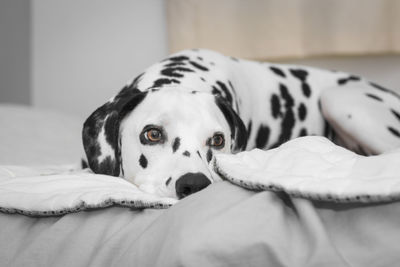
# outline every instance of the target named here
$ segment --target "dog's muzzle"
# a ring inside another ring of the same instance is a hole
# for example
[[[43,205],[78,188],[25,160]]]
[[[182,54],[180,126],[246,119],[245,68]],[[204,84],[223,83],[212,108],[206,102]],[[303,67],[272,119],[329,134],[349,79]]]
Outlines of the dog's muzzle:
[[[176,192],[178,198],[181,199],[189,195],[199,191],[211,184],[211,182],[204,174],[200,173],[187,173],[178,178],[175,184]]]

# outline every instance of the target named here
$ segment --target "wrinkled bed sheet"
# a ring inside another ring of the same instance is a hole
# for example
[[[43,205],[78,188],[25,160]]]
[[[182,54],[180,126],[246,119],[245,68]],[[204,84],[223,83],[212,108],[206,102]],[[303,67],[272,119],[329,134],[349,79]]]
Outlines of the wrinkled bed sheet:
[[[292,197],[282,192],[252,191],[225,181],[210,186],[204,190],[186,198],[168,209],[136,209],[115,206],[107,208],[95,209],[51,217],[31,217],[18,214],[0,213],[0,266],[297,266],[397,266],[400,261],[400,233],[400,203],[387,201],[373,204],[328,202]],[[80,122],[54,113],[14,106],[0,106],[0,121],[3,126],[0,137],[0,165],[12,165],[75,164],[80,155]],[[258,187],[257,170],[248,185]],[[240,183],[233,171],[228,178],[233,182]]]
[[[159,210],[152,209],[134,210],[118,207],[68,214],[61,217],[34,218],[26,216],[0,213],[0,266],[297,266],[396,266],[400,260],[400,247],[397,242],[400,238],[400,206],[399,202],[370,205],[319,202],[290,197],[282,193],[266,192],[253,192],[225,182],[221,182],[183,200],[169,209]]]

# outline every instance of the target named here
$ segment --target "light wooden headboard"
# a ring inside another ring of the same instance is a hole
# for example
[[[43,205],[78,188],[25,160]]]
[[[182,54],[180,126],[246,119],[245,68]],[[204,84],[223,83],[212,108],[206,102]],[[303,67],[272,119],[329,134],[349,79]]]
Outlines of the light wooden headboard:
[[[253,59],[268,59],[291,58],[319,55],[348,55],[390,53],[400,53],[400,1],[394,0],[247,0],[167,0],[167,9],[169,44],[170,52],[174,52],[188,48],[207,48],[216,50],[229,55]]]

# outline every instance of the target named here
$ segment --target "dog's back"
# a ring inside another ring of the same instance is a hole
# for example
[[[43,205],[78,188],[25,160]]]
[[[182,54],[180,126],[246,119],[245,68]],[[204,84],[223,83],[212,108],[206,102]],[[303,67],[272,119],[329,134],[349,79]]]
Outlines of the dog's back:
[[[180,52],[150,67],[133,82],[134,87],[144,91],[150,88],[161,88],[171,86],[177,86],[192,91],[200,91],[220,95],[228,102],[241,118],[246,126],[248,134],[247,149],[258,148],[268,149],[276,147],[288,140],[304,135],[322,135],[361,154],[372,154],[381,153],[393,147],[400,146],[400,96],[394,92],[355,76],[347,73],[294,65],[264,63],[228,57],[213,51],[193,49]],[[372,114],[379,114],[380,118],[374,118],[372,126],[369,120]]]

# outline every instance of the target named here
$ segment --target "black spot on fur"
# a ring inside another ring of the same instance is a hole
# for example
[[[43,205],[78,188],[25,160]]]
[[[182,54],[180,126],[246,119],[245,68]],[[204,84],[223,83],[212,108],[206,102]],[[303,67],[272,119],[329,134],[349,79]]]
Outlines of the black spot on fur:
[[[286,77],[286,74],[279,68],[272,66],[270,66],[270,70],[275,73],[275,74],[284,78]]]
[[[210,149],[208,149],[206,156],[206,157],[208,164],[211,160],[213,156],[212,150]]]
[[[210,92],[214,95],[217,95],[222,96],[221,91],[214,86],[212,86],[212,92]]]
[[[366,93],[368,94],[365,94],[366,96],[378,101],[383,102],[383,99],[375,95],[371,94]]]
[[[290,94],[286,86],[282,84],[280,84],[280,90],[281,96],[283,99],[285,103],[285,112],[283,116],[283,118],[281,122],[281,129],[280,134],[277,141],[270,147],[272,148],[276,147],[289,140],[290,140],[292,133],[293,128],[295,124],[295,118],[293,110],[294,103],[294,99],[293,98]]]
[[[276,119],[280,116],[282,115],[281,110],[281,105],[280,100],[278,95],[274,94],[271,97],[271,102],[272,116]]]
[[[167,60],[176,61],[183,61],[188,60],[190,59],[186,56],[177,56],[173,57],[167,58]]]
[[[173,144],[172,145],[172,149],[174,154],[179,148],[180,144],[180,138],[178,137],[177,136],[174,140]]]
[[[302,91],[304,95],[304,96],[309,97],[310,97],[311,93],[311,89],[308,83],[304,82],[302,82]]]
[[[201,155],[199,151],[197,151],[197,153],[200,158],[201,159],[202,159]]]
[[[239,61],[238,59],[234,57],[230,57],[230,59],[236,62],[240,62]]]
[[[197,59],[201,60],[202,62],[203,60],[203,58],[198,56]]]
[[[308,72],[304,70],[298,69],[290,69],[290,73],[295,77],[299,79],[300,81],[305,82],[308,75]]]
[[[177,61],[178,62],[167,63],[169,64],[164,65],[164,67],[173,67],[182,66],[186,65],[186,63]]]
[[[399,130],[395,129],[394,128],[389,126],[389,127],[386,128],[394,135],[399,138],[400,138],[400,134]]]
[[[344,85],[350,81],[357,81],[361,80],[360,77],[354,76],[352,75],[346,78],[342,78],[338,80],[338,84],[340,85]]]
[[[224,83],[220,81],[216,81],[217,85],[220,87],[222,92],[224,92],[224,96],[225,98],[232,107],[232,102],[233,100],[232,95],[229,91],[229,90],[225,84],[226,83]]]
[[[172,177],[169,177],[166,181],[165,185],[166,184],[167,187],[169,185],[172,179]]]
[[[306,136],[308,135],[307,129],[303,128],[300,130],[299,137]]]
[[[300,103],[299,107],[298,108],[298,112],[299,118],[301,121],[305,121],[304,120],[306,116],[307,112],[306,105],[305,107],[304,103]]]
[[[279,86],[281,96],[284,100],[285,102],[285,106],[286,108],[291,107],[294,105],[294,100],[292,96],[290,94],[287,88],[284,84],[280,84],[280,88]]]
[[[374,88],[384,92],[387,93],[388,93],[400,99],[400,95],[398,93],[388,89],[384,87],[374,83],[370,82],[369,84],[374,87]]]
[[[180,82],[179,80],[173,79],[161,78],[157,80],[156,80],[153,85],[153,87],[160,87],[166,84],[169,84],[174,83],[179,84]]]
[[[184,151],[182,154],[187,157],[190,157],[190,152],[188,151]]]
[[[391,111],[398,120],[400,120],[400,113],[395,111],[396,110],[391,109]]]
[[[306,78],[307,80],[308,73],[306,70],[296,69],[290,69],[291,74],[295,77],[301,81],[301,85],[303,94],[307,97],[310,97],[311,93],[311,89],[308,83],[306,83]]]
[[[339,85],[343,85],[347,83],[348,79],[347,81],[347,78],[342,78],[337,81]]]
[[[261,149],[265,147],[266,146],[269,139],[270,132],[270,128],[268,126],[264,125],[260,125],[260,126],[257,133],[256,140],[256,147]]]
[[[172,68],[172,67],[170,68],[162,69],[161,74],[170,77],[172,77],[181,78],[185,76],[181,73],[184,72],[195,72],[191,69],[182,67],[178,67]]]
[[[201,65],[193,61],[189,61],[190,64],[196,68],[203,71],[209,71],[209,70],[208,68]]]
[[[148,162],[146,158],[142,153],[139,159],[139,164],[143,167],[141,168],[146,168],[148,164]]]
[[[199,78],[204,82],[206,82],[206,80],[202,77]]]

